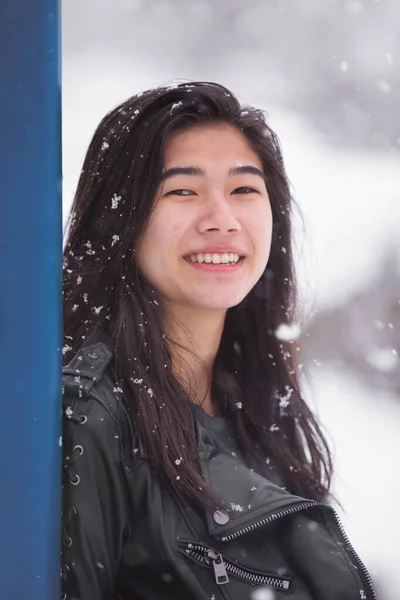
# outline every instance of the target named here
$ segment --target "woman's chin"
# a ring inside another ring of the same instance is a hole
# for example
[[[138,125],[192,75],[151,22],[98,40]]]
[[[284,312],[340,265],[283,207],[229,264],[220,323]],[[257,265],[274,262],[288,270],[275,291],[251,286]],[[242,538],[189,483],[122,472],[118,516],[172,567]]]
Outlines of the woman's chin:
[[[208,297],[202,298],[197,297],[192,299],[191,305],[196,308],[200,311],[219,311],[226,311],[231,308],[237,305],[242,301],[244,296],[234,295],[233,297],[232,293],[229,297],[222,295],[217,296],[211,292]]]

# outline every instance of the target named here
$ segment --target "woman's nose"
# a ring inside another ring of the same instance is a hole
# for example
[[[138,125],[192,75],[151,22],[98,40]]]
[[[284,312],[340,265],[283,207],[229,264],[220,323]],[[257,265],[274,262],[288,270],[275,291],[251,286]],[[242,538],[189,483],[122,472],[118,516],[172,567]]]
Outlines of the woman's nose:
[[[222,195],[213,194],[209,201],[204,209],[204,212],[199,222],[199,228],[201,232],[210,231],[237,232],[241,230],[241,226],[230,202]]]

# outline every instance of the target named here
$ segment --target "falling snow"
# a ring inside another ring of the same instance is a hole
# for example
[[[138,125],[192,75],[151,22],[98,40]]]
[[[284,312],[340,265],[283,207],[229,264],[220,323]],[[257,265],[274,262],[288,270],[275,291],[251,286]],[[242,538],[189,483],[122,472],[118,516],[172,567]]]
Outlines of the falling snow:
[[[355,159],[351,156],[346,154],[345,149],[339,148],[337,153],[330,149],[327,145],[319,149],[310,135],[308,138],[308,130],[304,129],[308,141],[307,152],[301,153],[308,159],[304,162],[297,152],[293,152],[294,157],[293,166],[290,165],[290,158],[288,158],[289,164],[289,174],[292,173],[293,181],[299,191],[298,195],[301,203],[303,196],[308,200],[305,203],[306,218],[310,218],[310,224],[312,239],[316,246],[316,251],[318,255],[318,261],[322,266],[317,270],[315,280],[319,282],[319,292],[323,301],[323,296],[329,297],[331,302],[335,302],[336,298],[332,295],[337,295],[340,289],[342,295],[349,294],[354,287],[352,282],[357,282],[358,273],[363,278],[367,272],[371,274],[372,268],[364,268],[364,262],[356,261],[358,247],[363,254],[363,261],[365,261],[364,240],[361,232],[364,228],[366,238],[371,238],[366,247],[375,250],[369,254],[370,256],[379,254],[379,249],[376,253],[377,246],[378,246],[376,237],[371,236],[371,231],[380,231],[383,238],[389,238],[389,232],[385,226],[385,222],[391,219],[391,215],[393,215],[393,208],[397,203],[390,200],[389,192],[385,197],[381,205],[387,207],[384,211],[380,208],[381,213],[387,213],[387,217],[378,222],[372,217],[369,222],[363,215],[368,213],[372,214],[371,210],[363,212],[362,208],[356,210],[356,205],[355,200],[357,197],[365,199],[369,192],[368,188],[370,183],[369,172],[377,171],[380,180],[386,180],[386,175],[389,175],[390,183],[385,187],[393,189],[393,197],[395,200],[396,189],[393,178],[390,180],[389,164],[387,170],[384,164],[385,157],[381,160],[379,156],[371,157],[376,159],[377,168],[369,170],[364,168],[360,176],[359,171],[359,167],[368,164],[368,160],[363,163],[363,159]],[[364,348],[367,362],[371,364],[382,373],[389,372],[394,372],[396,368],[397,358],[393,348],[386,346],[382,348],[378,348],[378,354],[374,349],[368,348]],[[343,229],[346,234],[346,221],[352,221],[343,217],[344,211],[348,209],[352,211],[357,210],[358,217],[363,226],[359,228],[354,238],[354,227],[351,227],[351,238],[347,239],[341,240],[341,244],[335,246],[336,250],[334,254],[328,250],[333,247],[332,242],[332,237],[337,240],[337,231]],[[390,89],[391,80],[389,80],[389,75],[394,69],[387,66],[393,64],[393,55],[388,53],[384,54],[383,50],[390,47],[386,38],[386,47],[381,45],[370,45],[376,48],[378,53],[380,51],[383,65],[386,69],[386,74],[381,74],[380,78],[387,78],[386,86],[379,82],[376,77],[371,86],[380,91],[382,95],[388,93]],[[349,60],[344,62],[339,54],[336,64],[336,70],[341,69],[342,73],[338,79],[341,83],[344,81],[351,83],[351,78],[354,74],[362,71],[361,64],[357,66],[354,62],[354,57],[349,54],[344,56]],[[283,126],[282,130],[282,137],[285,144],[290,149],[291,145],[296,147],[297,122],[301,121],[296,114],[296,121],[292,121],[286,117],[288,113],[284,113],[284,121],[289,122],[288,133]],[[314,178],[309,178],[310,183],[306,183],[307,175],[304,176],[304,185],[302,181],[302,171],[306,174],[307,170],[303,168],[305,163],[311,162],[315,159],[315,172],[321,174],[321,180],[314,186]],[[349,17],[356,15],[361,12],[362,4],[360,0],[354,0],[346,2]],[[266,591],[266,595],[257,595],[262,594],[263,590],[257,590],[253,596],[253,600],[271,600],[275,595],[269,590]],[[349,172],[354,172],[356,185],[354,187],[351,177],[347,177],[347,172],[343,168],[342,172],[335,166],[342,164],[342,162],[346,164],[346,168]],[[323,188],[324,198],[324,207],[323,209],[328,217],[324,219],[320,214],[318,208],[321,204],[320,200],[321,196],[321,187]],[[354,252],[354,260],[346,262],[344,249],[351,245],[352,253]],[[357,510],[353,510],[353,514],[350,515],[350,522],[355,523],[354,529],[357,533],[357,518],[359,514]],[[373,551],[379,556],[379,543],[375,543],[371,546],[374,550],[370,549],[371,561],[374,557]],[[387,418],[387,427],[383,419],[379,431],[386,432],[387,428],[391,422],[390,416]],[[369,58],[370,54],[366,51],[364,64],[367,68],[369,64],[373,65],[374,61]],[[362,407],[359,413],[363,419],[367,419],[368,408]],[[353,189],[359,190],[362,182],[365,178],[365,189],[362,193],[354,194]],[[344,401],[340,404],[341,414],[346,414],[347,407]],[[361,548],[361,553],[366,552],[362,547],[363,542],[365,548],[368,548],[367,542],[364,542],[361,536],[361,544],[356,546]],[[338,194],[334,184],[335,178],[340,184],[341,194]],[[353,447],[357,447],[358,441],[354,430],[354,441],[352,438]],[[342,441],[338,432],[336,436],[338,440],[337,445],[340,450]],[[335,397],[339,400],[345,392],[344,388]],[[341,272],[342,279],[335,277],[335,265],[337,265],[336,269],[336,273]],[[332,177],[332,187],[329,185],[325,186],[322,182],[330,181]],[[327,391],[322,387],[321,398],[325,397]],[[338,106],[342,104],[339,89],[338,94]],[[313,228],[316,224],[318,235],[314,236]],[[300,72],[301,78],[305,80],[307,73]],[[275,110],[279,123],[279,106]],[[74,313],[79,308],[76,303],[72,309]],[[354,468],[355,479],[357,479],[358,468]],[[354,115],[356,124],[360,122],[356,119],[361,112]],[[379,32],[383,29],[377,25],[374,29]],[[359,437],[362,441],[366,435],[360,433]],[[352,405],[353,398],[350,398],[347,404]],[[382,544],[383,538],[380,539],[381,548],[387,547]],[[360,591],[360,597],[365,598],[364,592]],[[269,130],[265,129],[266,136],[270,136]],[[367,227],[371,220],[372,226],[372,230]],[[346,466],[342,469],[346,474],[346,468],[350,469],[351,468]],[[338,208],[338,216],[335,212],[334,206]],[[371,193],[376,193],[371,184]],[[325,234],[331,232],[336,232],[330,236]],[[338,431],[341,432],[343,428],[339,426]],[[105,89],[111,88],[111,85],[107,85]],[[356,416],[352,422],[357,423]],[[370,505],[373,506],[372,500],[369,499]],[[342,69],[345,62],[346,64],[346,69]],[[382,576],[384,576],[384,570],[382,566]],[[350,118],[349,120],[349,130],[351,127]],[[134,113],[139,115],[139,109]],[[290,11],[288,11],[288,18],[290,18]],[[369,206],[373,206],[373,202],[370,202]],[[282,129],[277,126],[278,132]],[[354,268],[349,267],[351,262]],[[396,359],[393,363],[392,356]],[[380,453],[376,450],[377,457]],[[323,14],[322,8],[319,14]],[[329,134],[326,137],[328,143]],[[382,182],[378,183],[382,188]],[[327,229],[325,225],[329,221]],[[375,536],[367,536],[371,539]],[[389,554],[395,554],[394,550]],[[74,138],[74,149],[76,143]],[[386,193],[382,190],[383,196]],[[326,81],[326,86],[330,89]],[[366,45],[367,49],[371,46]],[[382,314],[381,319],[385,318]],[[317,65],[321,63],[316,61]],[[346,76],[343,75],[346,70]],[[343,157],[347,159],[342,161]],[[388,405],[388,414],[390,414]],[[396,219],[392,219],[394,223]],[[78,256],[76,260],[80,260]]]
[[[275,600],[275,596],[274,591],[268,588],[259,588],[251,593],[251,596],[252,600]]]
[[[296,339],[300,336],[301,330],[299,325],[295,324],[288,325],[286,324],[280,324],[275,331],[275,335],[277,339],[284,341],[292,341]]]

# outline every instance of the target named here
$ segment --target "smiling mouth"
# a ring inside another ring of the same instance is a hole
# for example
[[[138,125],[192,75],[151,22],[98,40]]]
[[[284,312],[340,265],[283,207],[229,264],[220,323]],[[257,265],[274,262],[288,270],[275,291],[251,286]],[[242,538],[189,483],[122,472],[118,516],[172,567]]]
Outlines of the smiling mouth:
[[[242,261],[243,261],[244,257],[234,253],[197,253],[199,254],[194,254],[184,257],[185,261],[195,264],[214,265],[221,266],[230,266],[235,265]]]

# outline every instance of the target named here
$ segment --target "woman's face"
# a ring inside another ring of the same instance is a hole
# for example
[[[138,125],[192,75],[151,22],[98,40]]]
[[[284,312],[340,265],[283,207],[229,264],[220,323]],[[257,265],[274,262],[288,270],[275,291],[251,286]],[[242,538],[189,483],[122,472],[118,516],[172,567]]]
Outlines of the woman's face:
[[[167,303],[175,309],[192,307],[197,309],[225,310],[240,303],[258,281],[268,263],[272,231],[272,216],[270,203],[262,172],[261,161],[240,131],[226,124],[210,124],[189,128],[170,137],[166,145],[164,161],[164,176],[155,199],[156,205],[137,249],[136,258],[139,270]]]

